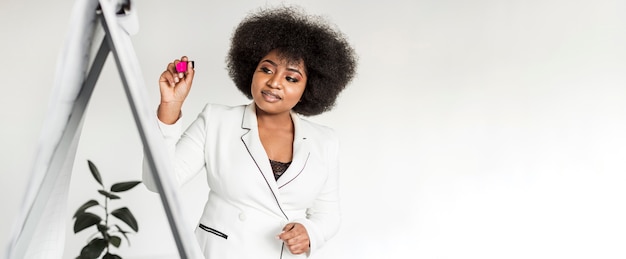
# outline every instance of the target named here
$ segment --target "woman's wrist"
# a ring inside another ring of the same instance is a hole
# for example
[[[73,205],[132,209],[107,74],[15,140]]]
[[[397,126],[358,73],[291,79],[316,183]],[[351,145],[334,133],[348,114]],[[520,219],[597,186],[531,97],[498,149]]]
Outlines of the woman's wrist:
[[[182,105],[182,102],[161,102],[158,108],[157,116],[160,121],[166,124],[174,124],[180,117]]]

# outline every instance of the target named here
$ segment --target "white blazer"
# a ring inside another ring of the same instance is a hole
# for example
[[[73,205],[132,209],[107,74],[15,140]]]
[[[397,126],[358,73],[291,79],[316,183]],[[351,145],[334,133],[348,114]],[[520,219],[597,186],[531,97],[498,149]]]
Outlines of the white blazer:
[[[256,259],[305,258],[313,254],[337,232],[340,223],[338,181],[338,140],[332,129],[308,121],[295,114],[291,114],[295,129],[292,163],[279,179],[275,180],[268,158],[259,137],[254,103],[232,107],[213,104],[207,104],[198,117],[181,136],[181,124],[159,125],[174,161],[176,177],[179,185],[184,184],[204,169],[210,190],[206,204],[196,232],[199,243],[207,259]],[[292,254],[277,236],[288,222],[297,222],[304,225],[310,237],[311,248],[308,254],[296,256]],[[146,167],[144,167],[144,183],[153,192],[156,188]]]

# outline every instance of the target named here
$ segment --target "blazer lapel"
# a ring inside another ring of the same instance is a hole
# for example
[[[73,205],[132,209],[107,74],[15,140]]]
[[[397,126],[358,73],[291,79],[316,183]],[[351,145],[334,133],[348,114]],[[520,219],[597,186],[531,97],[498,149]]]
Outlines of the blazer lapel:
[[[256,108],[254,103],[250,103],[245,109],[242,119],[242,128],[245,131],[241,137],[241,139],[257,168],[259,173],[263,178],[274,197],[280,210],[285,217],[289,219],[282,207],[279,189],[289,184],[294,180],[302,173],[306,166],[310,155],[310,141],[301,120],[298,115],[292,112],[291,115],[294,126],[294,132],[293,153],[292,162],[285,173],[276,181],[268,158],[264,148],[260,140],[258,132],[258,125],[256,117]]]
[[[299,116],[292,112],[291,114],[292,120],[294,124],[294,133],[293,152],[292,161],[286,172],[278,179],[277,184],[279,189],[290,183],[298,177],[303,171],[307,164],[309,158],[310,152],[310,141],[308,138],[308,132],[305,131],[301,124],[301,120]]]
[[[250,103],[245,110],[242,119],[242,128],[246,130],[241,139],[247,150],[251,158],[255,163],[259,173],[263,178],[267,184],[268,187],[274,196],[280,208],[280,201],[277,184],[274,178],[270,163],[264,148],[259,138],[255,107],[254,103]]]

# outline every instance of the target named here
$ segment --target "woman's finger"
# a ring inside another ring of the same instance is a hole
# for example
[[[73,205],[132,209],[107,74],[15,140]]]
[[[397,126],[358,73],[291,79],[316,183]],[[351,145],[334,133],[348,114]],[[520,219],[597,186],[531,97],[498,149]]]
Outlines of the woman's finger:
[[[163,71],[161,75],[159,81],[167,83],[168,86],[172,87],[174,86],[176,82],[175,83],[174,77],[171,72],[167,71]]]
[[[294,254],[301,254],[306,252],[306,250],[302,248],[305,246],[302,244],[297,244],[295,245],[289,245],[288,247],[291,253]]]
[[[300,254],[308,251],[310,242],[306,228],[302,225],[298,223],[290,223],[285,225],[282,232],[278,236],[287,246],[289,250],[292,254]]]

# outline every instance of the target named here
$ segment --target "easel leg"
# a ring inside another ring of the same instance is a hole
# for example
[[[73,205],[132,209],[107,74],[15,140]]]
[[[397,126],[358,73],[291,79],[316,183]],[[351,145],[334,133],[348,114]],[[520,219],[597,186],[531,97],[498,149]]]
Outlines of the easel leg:
[[[172,234],[177,246],[181,259],[194,258],[203,258],[191,226],[184,225],[182,203],[178,202],[178,198],[175,189],[173,175],[173,167],[170,162],[162,137],[157,128],[156,115],[148,99],[148,95],[130,37],[117,28],[109,27],[116,25],[115,9],[107,5],[105,0],[100,0],[104,18],[103,25],[122,80],[135,121],[143,143],[145,156],[149,165],[163,204],[170,226]]]

